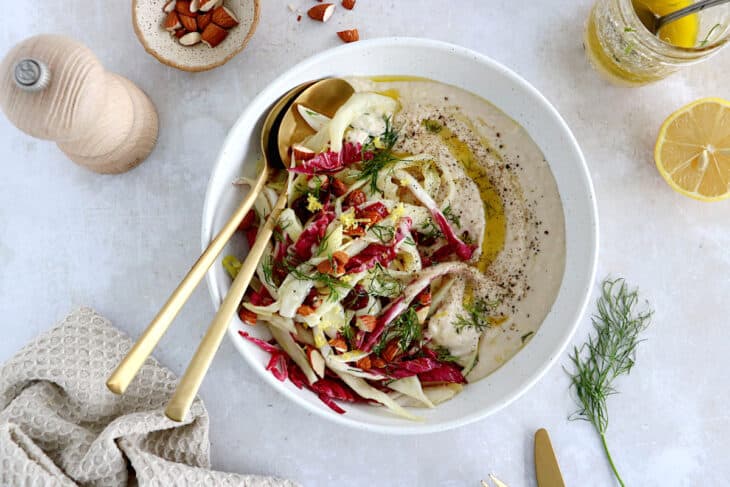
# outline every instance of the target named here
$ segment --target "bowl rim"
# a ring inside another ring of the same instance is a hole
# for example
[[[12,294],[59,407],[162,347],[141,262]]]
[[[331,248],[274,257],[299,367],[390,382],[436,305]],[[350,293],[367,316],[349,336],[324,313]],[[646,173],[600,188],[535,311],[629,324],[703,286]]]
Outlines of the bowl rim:
[[[564,320],[571,323],[560,337],[559,346],[551,351],[537,366],[522,379],[520,384],[491,405],[454,419],[432,422],[414,423],[405,421],[401,424],[377,424],[351,419],[309,402],[279,386],[271,374],[243,350],[243,345],[234,326],[229,325],[228,334],[237,350],[260,377],[282,395],[310,412],[339,424],[358,429],[378,433],[402,435],[426,434],[454,429],[482,419],[504,408],[532,388],[552,367],[564,351],[575,333],[586,310],[592,291],[597,269],[599,241],[598,212],[594,188],[585,158],[574,135],[561,115],[542,93],[515,72],[489,57],[471,49],[443,41],[413,37],[383,37],[340,46],[328,49],[303,60],[279,75],[250,101],[237,120],[230,128],[212,169],[206,190],[201,229],[201,248],[207,247],[213,227],[217,201],[210,197],[216,174],[226,160],[225,154],[227,146],[237,143],[234,137],[238,127],[244,120],[250,117],[258,99],[269,99],[280,91],[277,87],[283,79],[289,78],[336,53],[389,46],[396,42],[401,47],[408,47],[432,49],[471,58],[504,76],[537,99],[548,113],[566,139],[577,158],[579,177],[590,203],[587,235],[590,241],[587,267],[575,286],[585,288],[577,308]],[[220,307],[220,297],[217,293],[212,269],[206,275],[206,282],[215,310]],[[567,276],[564,272],[561,282],[561,288]]]

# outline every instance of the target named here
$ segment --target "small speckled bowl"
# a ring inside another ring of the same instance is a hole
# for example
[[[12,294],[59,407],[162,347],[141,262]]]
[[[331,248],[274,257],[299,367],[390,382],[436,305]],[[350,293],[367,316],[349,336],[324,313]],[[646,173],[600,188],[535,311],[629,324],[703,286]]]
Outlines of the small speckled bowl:
[[[196,72],[209,70],[225,64],[244,48],[255,31],[259,17],[259,0],[226,0],[224,5],[236,15],[240,24],[230,30],[226,39],[213,49],[201,42],[193,46],[183,46],[161,26],[166,16],[163,9],[168,0],[132,0],[132,16],[135,33],[147,52],[164,64],[186,71]]]

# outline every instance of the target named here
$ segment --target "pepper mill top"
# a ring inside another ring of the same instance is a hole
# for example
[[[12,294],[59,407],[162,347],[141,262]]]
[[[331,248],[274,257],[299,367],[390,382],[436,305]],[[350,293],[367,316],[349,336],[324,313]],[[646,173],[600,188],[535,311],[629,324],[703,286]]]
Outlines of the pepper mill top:
[[[11,49],[0,64],[0,106],[10,121],[20,129],[34,137],[56,141],[67,156],[76,162],[98,172],[109,173],[124,172],[145,159],[154,146],[157,133],[157,116],[153,105],[142,91],[126,79],[107,71],[89,49],[75,40],[60,35],[39,35],[25,40]]]

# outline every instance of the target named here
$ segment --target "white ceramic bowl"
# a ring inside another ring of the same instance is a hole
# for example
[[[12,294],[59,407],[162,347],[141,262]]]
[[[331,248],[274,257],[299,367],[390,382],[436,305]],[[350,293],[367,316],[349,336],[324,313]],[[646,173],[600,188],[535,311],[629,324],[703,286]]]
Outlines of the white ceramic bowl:
[[[269,356],[237,335],[238,329],[245,329],[255,336],[262,328],[245,327],[236,317],[229,325],[229,334],[236,348],[261,378],[288,398],[315,413],[341,424],[379,432],[405,434],[433,432],[458,427],[485,417],[505,406],[525,392],[545,373],[561,354],[573,334],[584,311],[594,279],[598,244],[597,216],[595,198],[589,174],[578,144],[565,122],[551,104],[533,87],[514,73],[489,58],[464,48],[436,41],[408,38],[386,38],[349,44],[323,52],[296,65],[274,81],[252,101],[229,132],[211,176],[206,196],[202,228],[202,246],[207,245],[240,200],[241,192],[230,183],[243,173],[252,175],[259,153],[259,135],[261,124],[270,105],[282,94],[292,87],[307,80],[340,75],[415,75],[454,85],[470,91],[490,101],[522,125],[542,150],[555,176],[564,208],[567,247],[564,278],[552,309],[531,341],[509,361],[485,379],[466,386],[461,394],[434,409],[417,411],[427,419],[421,423],[410,422],[393,416],[382,407],[346,404],[347,414],[339,415],[331,410],[309,391],[296,389],[290,382],[280,382],[264,369]],[[219,261],[208,274],[207,279],[212,299],[217,309],[229,287],[230,282]],[[222,254],[233,251],[241,255],[245,250],[238,241]],[[250,373],[243,366],[242,373]]]

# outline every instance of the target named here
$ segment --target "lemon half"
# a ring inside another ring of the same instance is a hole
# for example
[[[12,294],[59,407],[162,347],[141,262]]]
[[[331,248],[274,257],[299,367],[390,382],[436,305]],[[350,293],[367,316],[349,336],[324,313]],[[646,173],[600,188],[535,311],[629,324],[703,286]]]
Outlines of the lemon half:
[[[718,201],[730,197],[730,101],[718,98],[704,98],[691,103],[681,108],[669,116],[661,126],[654,151],[656,165],[660,173],[671,187],[680,193],[702,201]]]

